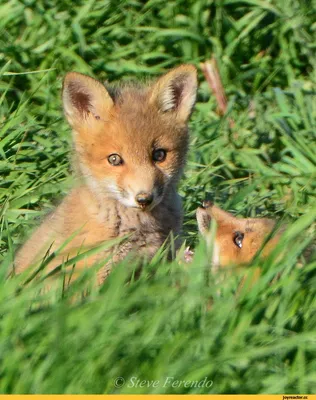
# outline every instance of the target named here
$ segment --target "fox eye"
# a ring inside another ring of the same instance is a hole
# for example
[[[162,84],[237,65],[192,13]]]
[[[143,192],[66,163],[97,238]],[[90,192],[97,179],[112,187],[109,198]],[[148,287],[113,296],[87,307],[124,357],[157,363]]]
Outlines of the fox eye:
[[[166,156],[167,152],[163,149],[158,149],[153,151],[152,158],[154,162],[163,162],[166,158]]]
[[[123,161],[121,157],[117,154],[112,154],[108,156],[108,162],[113,166],[118,166],[123,164]]]
[[[233,240],[236,246],[239,246],[237,247],[242,248],[244,236],[244,233],[240,232],[241,231],[236,231],[234,234]]]

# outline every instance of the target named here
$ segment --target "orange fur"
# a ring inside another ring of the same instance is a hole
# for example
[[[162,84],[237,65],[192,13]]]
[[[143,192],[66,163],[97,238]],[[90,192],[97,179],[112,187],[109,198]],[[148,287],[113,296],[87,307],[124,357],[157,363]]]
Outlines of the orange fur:
[[[205,238],[208,236],[211,220],[215,221],[217,226],[214,243],[213,256],[213,264],[224,267],[230,265],[246,264],[251,261],[264,244],[267,237],[272,232],[275,227],[275,221],[267,218],[238,218],[214,205],[209,202],[205,202],[203,208],[198,208],[197,213],[197,218],[199,230]],[[279,239],[280,233],[276,233],[265,245],[262,252],[263,257],[268,255],[274,247]],[[237,245],[239,236],[241,237],[240,246]]]
[[[107,240],[130,234],[128,241],[115,249],[115,260],[121,259],[132,251],[151,258],[172,232],[176,236],[180,234],[182,223],[182,212],[180,199],[176,191],[177,184],[185,164],[188,142],[187,122],[195,101],[197,84],[195,67],[188,65],[182,65],[166,74],[149,86],[128,85],[118,89],[112,93],[96,80],[73,71],[66,76],[63,89],[63,100],[65,115],[73,130],[76,170],[81,178],[79,186],[73,189],[56,210],[44,220],[42,224],[21,249],[15,258],[15,271],[20,273],[34,263],[40,261],[49,247],[54,251],[76,230],[80,230],[78,234],[59,257],[48,266],[51,271],[63,259],[73,254],[82,246],[86,248],[95,246]],[[109,252],[104,252],[79,263],[76,268],[91,266],[95,262],[106,258]],[[101,283],[110,271],[112,264],[108,263],[99,273],[98,279]],[[117,165],[111,165],[108,158],[112,154],[120,156],[124,163]],[[167,156],[160,161],[154,161],[154,152],[162,148]],[[142,198],[147,203],[140,203]]]

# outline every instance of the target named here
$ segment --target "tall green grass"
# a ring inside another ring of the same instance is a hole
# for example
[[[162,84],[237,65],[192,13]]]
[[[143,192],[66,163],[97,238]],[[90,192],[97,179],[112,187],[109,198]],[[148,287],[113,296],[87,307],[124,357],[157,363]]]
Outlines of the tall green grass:
[[[316,391],[316,301],[315,258],[304,255],[315,239],[316,125],[315,80],[315,1],[216,0],[170,1],[164,5],[159,1],[52,1],[12,0],[0,5],[0,248],[1,252],[0,329],[0,393],[311,393]],[[70,130],[63,117],[60,96],[62,79],[66,71],[75,70],[109,81],[155,77],[172,67],[184,62],[198,64],[212,55],[216,55],[229,103],[227,115],[220,118],[216,113],[216,103],[201,73],[198,100],[191,122],[191,145],[188,164],[179,189],[184,201],[185,217],[184,236],[188,244],[197,248],[193,264],[165,263],[163,253],[144,265],[139,279],[132,279],[136,266],[130,259],[118,265],[101,289],[93,286],[95,269],[83,275],[69,292],[63,291],[63,275],[57,289],[48,293],[40,289],[45,284],[36,279],[23,288],[24,276],[6,280],[7,272],[16,249],[39,223],[42,217],[57,204],[73,182],[69,161],[71,152]],[[255,285],[246,284],[237,294],[240,280],[246,272],[232,267],[231,274],[223,279],[210,273],[208,249],[198,240],[195,209],[205,197],[210,197],[221,206],[239,216],[268,216],[288,221],[289,228],[277,252],[264,262],[256,261],[246,269],[249,274],[259,265],[263,274]],[[168,376],[180,381],[213,380],[212,387],[189,388],[164,385]],[[158,387],[131,387],[132,376],[142,380],[159,380]],[[121,388],[114,385],[118,376],[126,380]],[[230,129],[229,118],[235,122]]]

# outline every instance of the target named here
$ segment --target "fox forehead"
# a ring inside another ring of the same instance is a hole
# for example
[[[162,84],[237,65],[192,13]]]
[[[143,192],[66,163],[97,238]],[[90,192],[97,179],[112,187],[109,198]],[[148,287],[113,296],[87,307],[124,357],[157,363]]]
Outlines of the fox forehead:
[[[275,221],[267,219],[263,219],[259,218],[258,219],[250,218],[238,218],[227,221],[220,221],[217,228],[219,237],[226,235],[232,236],[235,232],[239,231],[246,234],[245,239],[250,238],[264,239],[264,237],[272,231],[275,224]]]
[[[153,149],[161,147],[167,150],[180,150],[181,152],[186,145],[187,128],[176,125],[173,115],[166,113],[161,113],[154,105],[149,103],[148,98],[148,90],[144,88],[140,89],[129,89],[125,88],[122,92],[116,94],[114,106],[110,114],[105,119],[101,114],[99,120],[91,120],[91,124],[77,128],[79,135],[79,140],[84,146],[93,148],[93,151],[127,151],[137,154],[147,153]]]

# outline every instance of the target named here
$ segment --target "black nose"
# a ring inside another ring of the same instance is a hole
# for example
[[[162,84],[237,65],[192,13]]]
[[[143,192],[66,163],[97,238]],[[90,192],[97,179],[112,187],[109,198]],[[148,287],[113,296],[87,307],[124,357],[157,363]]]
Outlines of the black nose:
[[[150,193],[140,193],[136,195],[136,200],[140,206],[145,207],[151,204],[153,200],[153,195]]]

